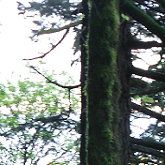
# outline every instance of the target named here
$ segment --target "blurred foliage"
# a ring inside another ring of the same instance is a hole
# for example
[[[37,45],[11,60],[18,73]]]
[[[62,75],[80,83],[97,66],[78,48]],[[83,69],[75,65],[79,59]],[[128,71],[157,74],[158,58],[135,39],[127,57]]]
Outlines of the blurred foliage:
[[[53,84],[44,81],[38,82],[32,82],[27,79],[23,81],[18,81],[18,85],[14,85],[10,82],[4,85],[0,83],[0,91],[1,93],[0,98],[1,102],[0,111],[0,156],[1,154],[0,164],[7,165],[20,163],[23,164],[33,165],[36,164],[44,158],[49,157],[48,162],[50,159],[50,155],[52,160],[56,159],[56,164],[60,164],[60,162],[64,164],[68,164],[68,162],[72,162],[72,164],[77,164],[78,160],[79,143],[79,138],[80,136],[77,132],[77,128],[79,121],[80,108],[79,97],[79,89],[72,89],[70,93],[70,101],[68,90],[58,87]],[[66,84],[74,84],[74,81],[70,78]],[[50,78],[56,77],[55,75],[51,75]]]

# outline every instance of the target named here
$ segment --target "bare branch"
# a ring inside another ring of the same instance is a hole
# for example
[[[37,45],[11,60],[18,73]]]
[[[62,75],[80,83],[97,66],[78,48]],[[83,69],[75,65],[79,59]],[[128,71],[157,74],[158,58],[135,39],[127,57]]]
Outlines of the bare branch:
[[[131,74],[134,74],[145,77],[153,79],[158,81],[165,82],[165,74],[163,73],[156,72],[148,70],[144,70],[139,68],[137,68],[131,65],[129,67],[131,72],[133,73]]]
[[[50,34],[52,33],[59,32],[65,29],[70,29],[68,28],[76,26],[80,24],[81,24],[82,20],[77,20],[79,21],[76,21],[66,25],[59,28],[55,28],[54,30],[54,28],[47,30],[41,29],[36,35]]]
[[[132,94],[130,94],[131,97],[138,96],[136,95],[141,96],[146,95],[153,94],[164,91],[165,90],[165,86],[162,86],[155,89],[152,89],[145,91],[140,92]]]
[[[36,59],[43,58],[53,50],[62,42],[68,33],[69,32],[69,28],[68,28],[65,33],[61,39],[56,45],[52,45],[52,48],[47,52],[40,56],[29,59],[22,59],[25,60],[35,60]]]
[[[72,86],[65,86],[60,84],[55,81],[50,80],[49,78],[44,75],[33,66],[28,66],[44,77],[48,82],[56,85],[62,88],[72,89],[77,88],[81,86],[81,84]]]
[[[153,155],[157,157],[164,158],[164,153],[161,152],[157,150],[152,150],[149,148],[138,145],[133,145],[131,146],[133,151],[136,152],[140,152],[148,154]]]
[[[158,150],[164,150],[165,148],[165,144],[160,142],[146,140],[144,139],[139,139],[131,137],[130,139],[131,143],[144,146],[145,147],[146,147]]]
[[[141,106],[137,104],[132,102],[131,105],[131,106],[133,109],[143,113],[157,119],[160,121],[165,122],[165,116],[155,112],[149,109],[144,106]]]

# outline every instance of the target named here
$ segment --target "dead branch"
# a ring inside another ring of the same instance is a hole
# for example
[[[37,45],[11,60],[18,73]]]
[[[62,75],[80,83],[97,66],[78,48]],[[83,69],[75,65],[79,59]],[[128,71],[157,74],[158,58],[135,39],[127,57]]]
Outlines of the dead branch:
[[[29,59],[22,59],[25,60],[33,60],[41,58],[43,58],[53,50],[62,42],[68,33],[69,32],[69,28],[68,28],[63,36],[60,40],[56,45],[52,45],[52,48],[47,52],[40,56]]]
[[[33,66],[28,66],[31,68],[41,75],[42,76],[50,83],[54,84],[62,88],[65,88],[70,90],[71,89],[77,88],[81,86],[81,84],[72,86],[65,86],[60,84],[55,81],[53,81],[51,80],[39,71]]]

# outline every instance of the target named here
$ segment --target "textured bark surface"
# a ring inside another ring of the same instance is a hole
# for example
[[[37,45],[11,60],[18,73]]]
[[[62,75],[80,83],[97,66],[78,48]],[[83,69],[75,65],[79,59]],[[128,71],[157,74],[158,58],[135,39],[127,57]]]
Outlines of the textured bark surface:
[[[88,25],[88,0],[83,0],[82,2],[83,14],[86,16],[83,18],[82,25],[82,29],[81,46],[81,109],[81,139],[80,156],[80,165],[87,165],[87,114],[86,110],[87,108],[87,104],[85,92],[86,79],[87,69],[87,50],[85,45],[87,44],[86,41],[87,43]]]
[[[129,65],[131,64],[130,48],[128,46],[129,39],[130,35],[130,31],[129,24],[126,22],[124,22],[120,27],[120,44],[118,54],[118,59],[117,61],[118,65],[118,69],[121,85],[121,95],[119,103],[120,113],[120,126],[119,131],[120,129],[120,133],[121,155],[121,159],[122,165],[128,165],[130,152],[130,145],[129,140],[130,130],[129,126],[130,108],[130,94],[129,96],[130,90],[130,78],[131,74],[129,69]]]
[[[89,128],[88,135],[88,165],[121,165],[119,150],[120,152],[119,137],[119,112],[118,103],[120,95],[120,87],[117,76],[116,71],[116,62],[119,40],[119,17],[118,0],[105,0],[103,1],[97,0],[91,2],[92,4],[91,10],[89,40],[88,44],[89,48],[88,79],[87,91],[88,103],[88,124]]]

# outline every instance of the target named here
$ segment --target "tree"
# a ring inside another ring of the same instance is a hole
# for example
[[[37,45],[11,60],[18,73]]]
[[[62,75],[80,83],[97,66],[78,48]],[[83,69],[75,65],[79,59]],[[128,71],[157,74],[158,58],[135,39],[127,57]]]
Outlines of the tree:
[[[157,1],[132,1],[134,2],[126,1],[121,1],[121,8],[123,12],[125,21],[123,23],[127,22],[127,26],[130,29],[127,34],[123,32],[125,39],[125,44],[123,44],[123,50],[127,50],[128,57],[126,62],[128,70],[127,74],[128,73],[132,74],[130,85],[130,93],[124,93],[133,99],[137,99],[137,95],[140,98],[141,106],[134,103],[130,103],[130,106],[133,111],[130,115],[130,120],[133,120],[137,118],[146,117],[146,114],[159,120],[154,124],[152,123],[150,127],[141,134],[140,139],[134,138],[130,138],[130,143],[131,155],[129,160],[130,164],[148,163],[155,164],[153,163],[163,164],[164,160],[161,154],[165,151],[160,150],[163,148],[162,142],[164,141],[162,136],[159,140],[159,136],[156,130],[159,129],[158,125],[164,126],[160,121],[163,121],[156,117],[158,113],[153,112],[153,111],[145,108],[154,108],[157,104],[160,108],[164,108],[161,103],[164,100],[156,101],[155,96],[159,96],[162,91],[163,93],[164,80],[163,82],[164,73],[157,68],[158,65],[163,64],[163,59],[161,54],[159,59],[160,49],[163,49],[163,45],[164,40],[163,36],[164,30],[162,19],[165,16],[162,16],[163,8],[163,2]],[[154,66],[149,66],[147,71],[133,66],[133,61],[138,59],[140,54],[132,51],[143,49],[151,49],[151,48],[155,49],[154,53],[158,55],[158,64],[156,60]],[[134,110],[138,110],[138,112],[142,112],[143,114],[138,113]],[[158,37],[162,41],[158,42]],[[153,147],[157,145],[161,148]],[[143,77],[146,77],[150,79],[144,79]],[[132,62],[128,60],[132,58]],[[142,77],[137,77],[136,75],[140,76]],[[145,110],[150,110],[146,112]],[[150,133],[146,132],[150,131]]]
[[[120,94],[120,86],[118,78],[116,71],[116,63],[118,47],[119,37],[119,2],[114,0],[110,1],[109,0],[104,2],[98,0],[94,2],[95,4],[92,3],[89,27],[90,27],[88,43],[89,58],[88,65],[87,95],[88,108],[88,125],[89,129],[88,134],[88,163],[92,165],[93,164],[100,165],[107,164],[120,164],[119,143],[119,109],[118,105]],[[108,11],[111,14],[107,15]],[[97,9],[93,6],[96,5]]]
[[[47,0],[49,1],[35,2],[30,2],[30,6],[26,7],[20,2],[18,8],[25,12],[30,11],[40,14],[41,20],[34,21],[40,28],[33,32],[36,36],[58,32],[67,29],[60,41],[55,45],[52,44],[52,49],[39,57],[34,57],[33,59],[43,58],[60,44],[70,30],[76,31],[76,41],[74,44],[75,54],[81,48],[81,61],[82,65],[81,80],[82,109],[81,114],[81,149],[80,155],[81,165],[90,164],[138,164],[142,163],[151,164],[164,164],[164,117],[162,114],[164,110],[164,81],[164,39],[165,34],[164,22],[165,4],[164,0],[138,0],[104,1],[104,3],[98,0],[92,1],[83,0],[82,2],[77,2],[70,3],[65,0],[59,1]],[[143,60],[141,50],[147,51],[151,49],[150,53],[154,53],[158,60],[152,65],[149,64],[147,70],[135,66],[134,61]],[[137,137],[131,133],[130,128],[133,132],[133,121],[138,118],[141,122],[143,117],[148,119],[148,116],[157,119],[149,123],[148,129],[146,129]],[[60,20],[66,21],[60,28],[50,17],[55,15]],[[44,21],[49,18],[51,20],[46,25]],[[88,65],[88,72],[85,66]],[[87,103],[85,95],[87,95]],[[87,53],[89,56],[87,59]],[[89,134],[87,135],[87,129]]]

